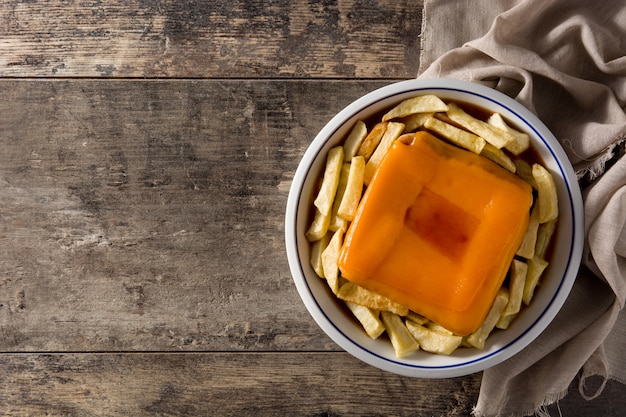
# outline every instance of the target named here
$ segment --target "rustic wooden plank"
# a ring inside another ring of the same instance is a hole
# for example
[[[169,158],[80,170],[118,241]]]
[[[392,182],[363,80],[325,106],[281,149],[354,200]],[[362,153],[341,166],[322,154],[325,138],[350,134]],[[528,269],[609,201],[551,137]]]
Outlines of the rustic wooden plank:
[[[156,0],[106,1],[93,0],[65,1],[27,1],[9,0],[0,4],[0,77],[168,77],[231,78],[303,77],[326,78],[408,78],[416,76],[419,62],[419,38],[421,30],[422,1],[376,2],[357,0],[340,0],[332,2],[277,0],[270,2],[251,0],[241,2],[204,0],[164,1]]]
[[[338,349],[318,328],[304,308],[292,282],[285,255],[283,219],[289,185],[299,159],[321,126],[347,103],[386,82],[272,81],[119,81],[97,79],[56,81],[0,80],[0,124],[0,214],[0,351],[259,350],[333,350]]]
[[[345,353],[301,353],[96,354],[0,354],[0,414],[7,416],[50,415],[55,416],[179,416],[202,415],[237,416],[247,415],[264,416],[389,416],[469,416],[478,397],[480,373],[453,379],[433,380],[411,378],[390,374],[363,364]],[[548,407],[551,415],[586,417],[621,415],[626,406],[625,388],[621,383],[609,382],[602,396],[592,401],[582,400],[574,381],[568,395],[556,405]]]
[[[0,414],[9,416],[44,415],[81,416],[195,416],[199,415],[240,416],[363,416],[383,415],[406,416],[468,416],[476,399],[480,381],[479,375],[446,380],[424,380],[393,375],[363,364],[345,353],[257,353],[171,354],[128,354],[0,355]]]

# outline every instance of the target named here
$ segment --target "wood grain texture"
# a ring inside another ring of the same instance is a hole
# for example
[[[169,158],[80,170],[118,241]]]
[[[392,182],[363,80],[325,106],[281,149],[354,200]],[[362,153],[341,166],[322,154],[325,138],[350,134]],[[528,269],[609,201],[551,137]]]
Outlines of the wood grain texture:
[[[480,373],[455,379],[431,380],[403,377],[384,372],[364,364],[346,353],[302,353],[298,353],[118,354],[0,354],[0,411],[1,415],[24,416],[40,415],[73,417],[92,416],[276,416],[395,416],[468,417],[476,401],[480,385]],[[606,417],[622,415],[626,405],[622,385],[609,381],[603,397],[590,401],[583,401],[573,383],[568,396],[547,410],[553,415],[584,417]]]
[[[238,1],[191,0],[175,1],[148,0],[114,1],[84,0],[72,1],[54,0],[45,2],[9,0],[0,4],[0,77],[132,77],[265,78],[269,77],[360,78],[410,78],[416,76],[419,60],[422,1],[374,2],[361,0],[315,1],[308,0]]]
[[[34,415],[73,416],[370,416],[421,416],[464,417],[470,414],[480,381],[478,374],[465,378],[432,381],[402,377],[381,371],[363,364],[346,353],[254,353],[242,354],[217,353],[213,354],[140,354],[22,355],[0,356],[0,413],[18,416]]]
[[[344,105],[385,82],[257,81],[136,81],[90,80],[48,81],[2,80],[0,90],[5,99],[0,102],[0,179],[4,197],[0,200],[0,351],[11,351],[306,350],[338,349],[316,326],[299,300],[286,262],[283,221],[288,189],[299,158],[320,128]]]

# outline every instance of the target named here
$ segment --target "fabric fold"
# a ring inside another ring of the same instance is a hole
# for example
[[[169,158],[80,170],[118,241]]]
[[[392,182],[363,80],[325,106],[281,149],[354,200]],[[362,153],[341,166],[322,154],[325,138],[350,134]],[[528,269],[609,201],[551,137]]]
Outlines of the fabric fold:
[[[479,398],[475,410],[476,416],[519,416],[545,413],[545,407],[566,395],[569,386],[578,376],[580,393],[590,400],[600,395],[608,378],[626,382],[626,361],[621,353],[626,337],[626,314],[622,312],[626,299],[626,159],[623,155],[626,133],[626,5],[615,2],[589,2],[584,0],[479,0],[471,1],[425,0],[421,63],[418,78],[456,78],[490,86],[514,98],[535,113],[557,137],[576,171],[583,191],[585,222],[585,248],[582,266],[573,289],[564,306],[553,322],[528,348],[506,361],[484,372]]]

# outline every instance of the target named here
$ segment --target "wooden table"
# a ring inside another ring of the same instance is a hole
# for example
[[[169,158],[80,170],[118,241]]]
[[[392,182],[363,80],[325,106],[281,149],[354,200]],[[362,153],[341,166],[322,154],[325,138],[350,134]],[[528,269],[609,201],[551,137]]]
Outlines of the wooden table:
[[[0,287],[0,415],[110,416],[271,415],[326,416],[369,415],[468,416],[479,394],[480,374],[445,380],[422,380],[385,373],[364,364],[342,351],[316,326],[300,300],[291,279],[284,250],[283,217],[289,186],[298,161],[315,134],[336,112],[357,97],[386,84],[416,76],[419,62],[422,2],[304,1],[120,0],[30,1],[6,0],[0,6]],[[626,409],[625,388],[610,382],[602,397],[590,402],[582,400],[575,385],[559,406],[563,415],[608,416]]]

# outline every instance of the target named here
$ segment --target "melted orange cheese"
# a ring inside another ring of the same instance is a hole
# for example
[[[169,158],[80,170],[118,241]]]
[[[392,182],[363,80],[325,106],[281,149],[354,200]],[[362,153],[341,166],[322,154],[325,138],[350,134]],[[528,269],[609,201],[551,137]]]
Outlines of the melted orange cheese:
[[[396,141],[382,162],[365,193],[354,220],[347,232],[339,263],[342,276],[348,280],[393,299],[459,335],[468,335],[480,326],[505,278],[512,259],[526,232],[533,192],[526,182],[483,157],[450,145],[425,132],[418,132],[407,140]]]

